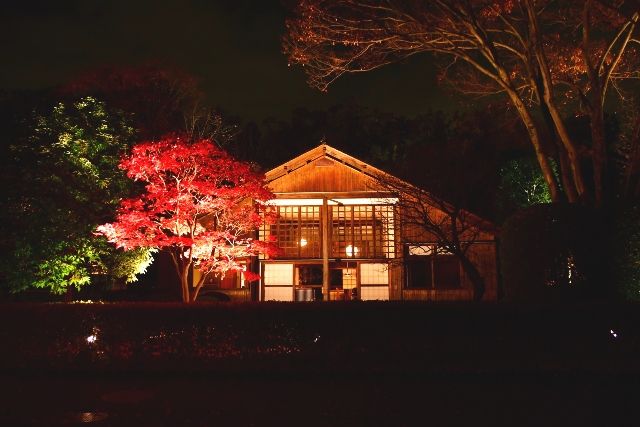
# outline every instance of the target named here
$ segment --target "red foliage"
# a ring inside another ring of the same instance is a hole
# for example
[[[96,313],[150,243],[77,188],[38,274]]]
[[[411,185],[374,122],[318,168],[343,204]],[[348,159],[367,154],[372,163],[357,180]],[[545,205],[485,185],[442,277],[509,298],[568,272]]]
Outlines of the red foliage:
[[[271,213],[261,214],[260,210],[265,210],[263,202],[273,198],[273,194],[265,187],[264,176],[255,172],[249,164],[235,160],[210,140],[201,140],[189,144],[179,137],[169,137],[157,142],[144,142],[134,147],[130,156],[121,161],[120,168],[127,171],[129,177],[146,183],[145,191],[140,197],[122,201],[116,222],[98,226],[98,233],[125,250],[141,247],[168,248],[173,256],[181,279],[185,301],[193,300],[187,280],[190,266],[197,267],[203,274],[202,280],[196,284],[195,296],[206,275],[211,273],[223,276],[229,270],[244,270],[245,266],[240,260],[262,253],[273,255],[277,247],[272,243],[253,240],[254,231],[261,225],[264,216],[270,219]]]

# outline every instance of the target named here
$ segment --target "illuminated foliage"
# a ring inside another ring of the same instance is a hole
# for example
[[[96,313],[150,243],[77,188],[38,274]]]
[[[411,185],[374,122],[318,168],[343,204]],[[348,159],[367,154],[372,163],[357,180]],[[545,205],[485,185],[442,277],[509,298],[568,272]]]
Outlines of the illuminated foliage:
[[[503,95],[514,108],[526,128],[539,165],[553,200],[558,201],[563,197],[572,202],[579,201],[601,205],[605,200],[608,159],[604,120],[605,102],[614,101],[619,108],[630,92],[625,93],[624,83],[638,78],[638,4],[630,2],[584,1],[484,0],[460,1],[300,0],[293,18],[287,22],[288,32],[284,40],[284,49],[291,63],[303,65],[311,86],[324,90],[342,74],[366,72],[420,53],[430,52],[445,60],[442,77],[452,82],[455,88],[473,95]],[[571,135],[565,123],[566,117],[586,116],[590,125],[589,139],[579,140]],[[554,175],[550,155],[558,159],[560,178]]]
[[[116,250],[110,259],[112,263],[105,263],[108,271],[116,277],[120,277],[124,279],[126,283],[132,283],[137,281],[137,276],[145,273],[148,267],[154,260],[153,253],[158,252],[154,249],[144,248],[139,248],[128,251]],[[111,245],[109,250],[113,251]]]
[[[16,292],[31,287],[44,288],[56,293],[63,293],[70,288],[78,289],[99,277],[108,281],[121,280],[134,281],[136,274],[142,273],[151,260],[147,249],[126,254],[115,249],[103,239],[96,239],[92,234],[97,225],[113,217],[119,200],[131,191],[131,183],[117,167],[120,156],[129,148],[134,133],[121,114],[108,111],[102,103],[92,98],[84,98],[72,104],[57,104],[47,115],[36,115],[32,122],[28,135],[13,142],[9,150],[10,160],[9,167],[2,171],[6,197],[3,207],[2,234],[7,253],[0,267],[10,289]]]
[[[130,178],[145,183],[145,190],[140,197],[122,200],[116,221],[99,226],[98,232],[123,249],[148,248],[168,249],[181,281],[183,302],[194,302],[208,274],[224,275],[229,271],[242,271],[248,281],[257,279],[255,274],[245,270],[244,260],[249,256],[275,251],[275,246],[252,238],[262,221],[259,210],[261,203],[274,197],[265,187],[264,177],[252,170],[252,165],[235,160],[209,140],[200,140],[190,144],[180,137],[169,137],[157,142],[147,142],[136,145],[129,156],[121,161],[120,166]],[[192,267],[197,268],[202,274],[197,283],[193,283]]]
[[[511,202],[515,207],[520,208],[538,204],[551,203],[551,198],[548,189],[540,172],[533,159],[527,158],[509,160],[500,170],[501,180],[500,190],[507,202]]]

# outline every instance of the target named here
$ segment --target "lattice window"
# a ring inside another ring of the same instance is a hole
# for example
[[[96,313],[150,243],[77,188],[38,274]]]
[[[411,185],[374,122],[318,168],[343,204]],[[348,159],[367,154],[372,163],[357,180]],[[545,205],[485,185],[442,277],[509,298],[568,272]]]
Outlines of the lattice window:
[[[260,231],[260,240],[267,240],[272,236],[276,238],[276,242],[282,251],[280,258],[321,258],[320,206],[278,206],[278,218],[275,224],[268,225],[264,225]]]
[[[335,258],[391,258],[395,256],[394,235],[393,206],[381,205],[355,205],[349,206],[339,205],[330,207],[331,213],[331,256]]]
[[[394,207],[390,205],[338,205],[329,207],[330,247],[330,257],[347,259],[352,258],[395,258],[395,248]],[[275,224],[263,226],[260,231],[260,240],[267,240],[273,235],[276,239],[282,251],[280,258],[297,258],[316,259],[322,257],[321,206],[278,206],[278,218]]]

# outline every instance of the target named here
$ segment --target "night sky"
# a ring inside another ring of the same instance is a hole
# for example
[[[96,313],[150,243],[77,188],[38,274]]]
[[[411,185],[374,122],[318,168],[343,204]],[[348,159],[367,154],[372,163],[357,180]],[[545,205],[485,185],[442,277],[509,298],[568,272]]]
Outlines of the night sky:
[[[287,58],[282,54],[280,41],[285,29],[284,22],[290,0],[193,0],[189,1],[167,0],[148,1],[114,0],[53,1],[49,0],[4,0],[0,19],[0,46],[3,60],[0,69],[0,89],[13,90],[45,88],[65,83],[83,72],[105,66],[132,66],[151,63],[180,69],[194,76],[205,93],[210,104],[245,120],[260,121],[268,116],[287,119],[294,108],[323,109],[336,104],[358,104],[402,115],[412,115],[431,109],[450,109],[456,107],[448,90],[437,86],[434,67],[429,56],[421,56],[372,72],[341,78],[324,94],[308,87],[301,67],[287,67]]]

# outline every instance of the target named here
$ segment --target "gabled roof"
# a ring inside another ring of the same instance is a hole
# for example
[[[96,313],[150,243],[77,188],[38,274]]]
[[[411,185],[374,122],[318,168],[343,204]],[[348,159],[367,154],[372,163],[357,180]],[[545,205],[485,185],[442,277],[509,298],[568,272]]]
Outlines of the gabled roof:
[[[266,172],[266,181],[270,183],[292,172],[317,160],[324,158],[338,162],[347,166],[367,176],[375,179],[386,178],[397,178],[373,166],[343,152],[324,143]]]
[[[340,166],[348,168],[355,174],[375,181],[388,182],[397,182],[401,188],[411,189],[410,192],[416,191],[434,200],[438,200],[446,205],[450,204],[432,195],[427,191],[390,174],[324,143],[323,143],[272,169],[265,173],[267,184],[275,184],[279,186],[278,180],[302,176],[308,178],[309,175],[304,168],[314,166],[328,166],[335,162]],[[483,228],[497,231],[496,226],[490,222],[466,210],[463,210]]]

